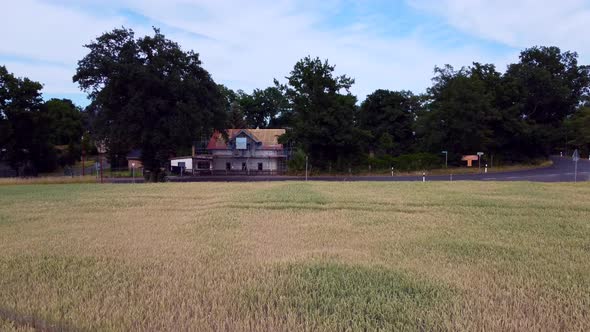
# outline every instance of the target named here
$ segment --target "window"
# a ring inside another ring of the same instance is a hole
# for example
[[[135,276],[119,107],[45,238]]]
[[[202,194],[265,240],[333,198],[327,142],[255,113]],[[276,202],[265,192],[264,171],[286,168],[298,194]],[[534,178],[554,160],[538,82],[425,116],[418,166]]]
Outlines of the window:
[[[241,150],[246,150],[247,148],[247,138],[245,137],[237,137],[236,140],[236,149]]]
[[[247,165],[244,161],[242,164],[242,170],[247,170]]]
[[[258,170],[261,171],[263,170],[263,163],[258,163]]]
[[[229,170],[227,171],[231,170],[231,164],[232,163],[228,162],[226,164],[226,170]]]

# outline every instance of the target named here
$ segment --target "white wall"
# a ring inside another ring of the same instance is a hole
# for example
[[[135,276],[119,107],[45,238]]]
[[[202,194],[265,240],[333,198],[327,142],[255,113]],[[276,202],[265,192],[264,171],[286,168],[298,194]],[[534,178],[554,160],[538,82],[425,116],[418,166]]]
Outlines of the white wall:
[[[192,157],[188,157],[190,158],[176,159],[172,159],[171,162],[171,166],[175,166],[177,167],[179,162],[184,162],[187,170],[192,170],[193,168],[193,162]]]
[[[258,170],[258,163],[262,163],[264,172],[270,170],[275,172],[278,168],[278,159],[274,158],[255,158],[243,159],[223,158],[215,158],[213,162],[213,170],[226,170],[226,164],[227,162],[231,163],[231,170],[238,171],[242,170],[242,163],[246,161],[248,169],[254,171]]]

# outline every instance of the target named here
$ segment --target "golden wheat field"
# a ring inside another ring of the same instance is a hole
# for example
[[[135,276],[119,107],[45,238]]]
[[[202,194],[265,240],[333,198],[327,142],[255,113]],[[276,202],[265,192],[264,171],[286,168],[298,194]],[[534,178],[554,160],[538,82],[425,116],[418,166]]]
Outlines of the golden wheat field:
[[[297,331],[448,330],[569,330],[590,330],[590,185],[581,184],[492,183],[484,182],[422,183],[365,183],[278,182],[272,183],[214,183],[115,185],[80,184],[0,185],[0,330],[35,331],[140,330],[153,331]]]

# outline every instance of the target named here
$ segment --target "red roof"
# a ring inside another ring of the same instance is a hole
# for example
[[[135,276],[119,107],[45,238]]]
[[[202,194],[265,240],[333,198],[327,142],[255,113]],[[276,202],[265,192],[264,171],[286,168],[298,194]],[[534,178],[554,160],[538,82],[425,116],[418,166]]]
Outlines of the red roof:
[[[283,150],[283,145],[278,142],[278,138],[286,132],[285,129],[227,129],[226,131],[230,140],[241,133],[242,131],[251,136],[254,140],[262,143],[261,149],[266,150]],[[208,150],[223,150],[228,149],[227,143],[220,132],[216,131],[212,136],[207,147]]]

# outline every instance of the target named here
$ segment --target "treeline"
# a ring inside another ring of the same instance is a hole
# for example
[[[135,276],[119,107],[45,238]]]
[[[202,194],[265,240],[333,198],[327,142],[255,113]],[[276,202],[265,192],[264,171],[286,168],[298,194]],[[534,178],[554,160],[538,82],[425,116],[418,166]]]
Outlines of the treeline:
[[[357,98],[348,91],[355,81],[347,76],[334,76],[334,66],[317,58],[308,57],[298,62],[283,85],[275,81],[275,86],[262,90],[255,90],[251,95],[222,88],[229,102],[228,109],[234,124],[265,127],[279,124],[290,129],[283,142],[300,150],[311,158],[317,167],[343,169],[371,164],[375,167],[387,168],[397,163],[425,166],[442,163],[441,151],[448,151],[450,163],[459,163],[462,155],[484,152],[488,158],[507,163],[528,161],[577,148],[588,154],[590,148],[590,106],[588,99],[590,84],[590,67],[577,64],[577,53],[563,52],[558,47],[534,47],[521,52],[519,62],[509,65],[504,73],[499,72],[494,65],[477,63],[457,69],[450,66],[436,67],[432,85],[424,94],[416,95],[409,91],[376,90],[357,107]],[[270,112],[251,105],[274,105]],[[265,121],[250,121],[262,115]]]
[[[49,172],[54,170],[59,166],[73,165],[80,157],[83,143],[90,151],[94,148],[90,142],[90,134],[86,132],[86,139],[82,139],[85,133],[85,113],[70,100],[66,99],[54,99],[43,101],[41,95],[42,85],[26,78],[19,78],[9,73],[6,67],[0,65],[0,162],[6,162],[19,176],[28,175],[35,175],[41,172]]]
[[[154,181],[158,179],[170,156],[188,153],[193,142],[207,139],[213,131],[228,128],[287,128],[287,134],[280,140],[293,154],[292,167],[299,168],[307,155],[316,169],[341,170],[371,166],[375,168],[439,167],[444,159],[440,151],[448,151],[450,163],[458,163],[461,155],[482,152],[498,161],[521,162],[576,148],[587,154],[590,149],[590,67],[578,64],[576,53],[562,51],[556,47],[535,47],[524,50],[518,60],[501,73],[494,65],[475,63],[464,68],[436,67],[432,85],[425,93],[418,95],[408,91],[377,90],[360,103],[350,90],[355,81],[346,75],[337,76],[333,65],[318,58],[307,57],[297,62],[287,77],[282,82],[275,79],[272,86],[249,93],[216,84],[201,64],[198,54],[186,51],[155,29],[153,35],[136,38],[133,30],[122,28],[104,34],[86,46],[88,53],[79,63],[73,79],[87,93],[91,103],[83,111],[68,100],[52,100],[45,102],[41,99],[41,84],[12,76],[5,67],[0,67],[0,160],[8,163],[15,169],[31,168],[39,172],[75,162],[80,156],[82,144],[93,145],[92,140],[106,146],[112,164],[122,163],[128,151],[141,148],[143,163]]]

